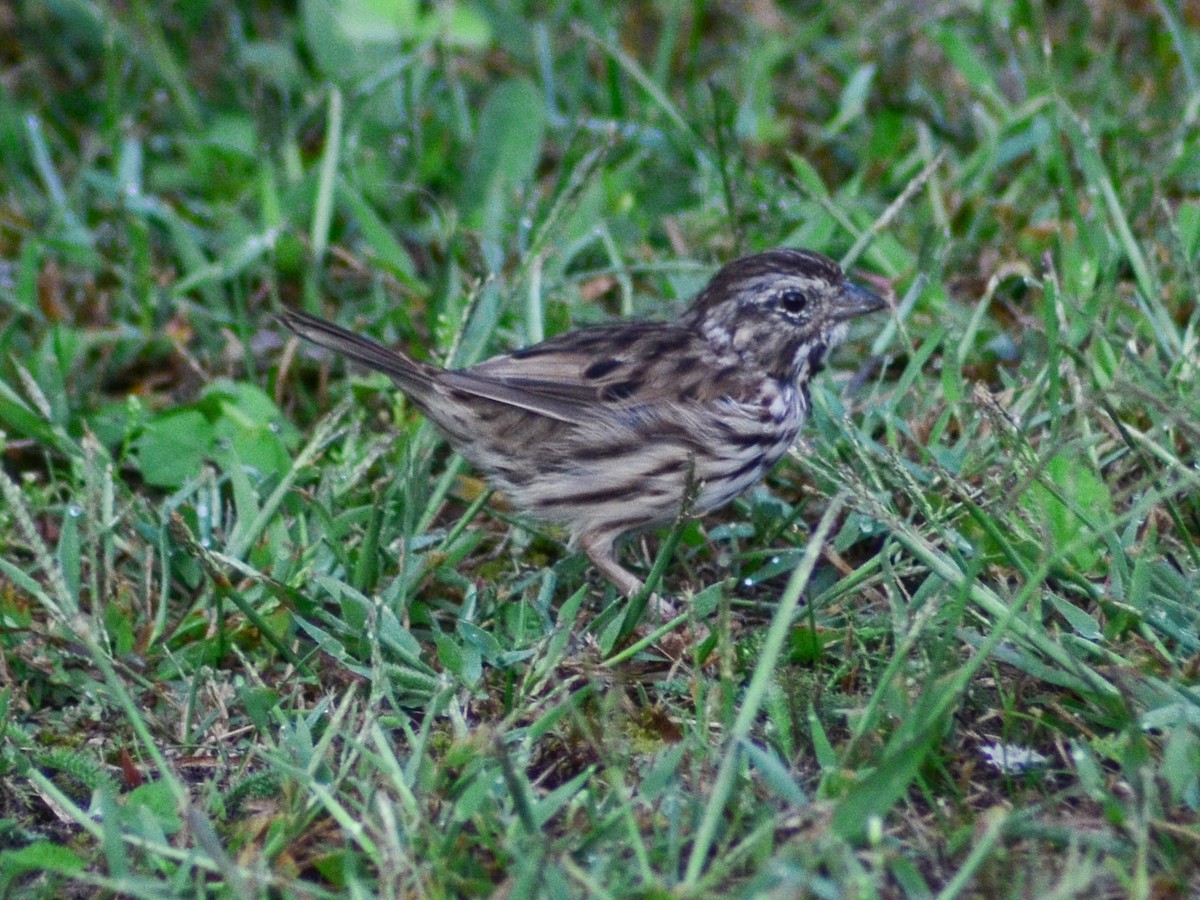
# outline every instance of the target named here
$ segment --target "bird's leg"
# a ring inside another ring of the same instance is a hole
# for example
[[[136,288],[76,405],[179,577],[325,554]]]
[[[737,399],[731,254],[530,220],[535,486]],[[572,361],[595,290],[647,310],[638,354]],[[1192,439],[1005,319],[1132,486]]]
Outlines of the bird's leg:
[[[615,551],[615,542],[617,535],[603,532],[591,532],[579,536],[578,545],[588,557],[599,572],[606,578],[625,596],[631,599],[639,594],[644,586],[643,582],[618,563]],[[648,601],[652,614],[662,622],[676,615],[677,611],[670,601],[656,592]]]
[[[614,546],[616,535],[602,532],[590,532],[579,536],[578,545],[604,577],[608,579],[622,594],[629,598],[634,598],[641,590],[644,583],[617,562]]]

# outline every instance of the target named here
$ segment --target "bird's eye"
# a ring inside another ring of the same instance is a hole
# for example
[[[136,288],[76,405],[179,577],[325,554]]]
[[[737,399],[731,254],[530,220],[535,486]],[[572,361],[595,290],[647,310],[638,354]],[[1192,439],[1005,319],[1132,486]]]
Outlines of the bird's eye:
[[[796,289],[789,289],[782,292],[778,299],[779,306],[786,312],[790,314],[799,314],[804,311],[808,304],[808,298],[806,294],[800,290]]]

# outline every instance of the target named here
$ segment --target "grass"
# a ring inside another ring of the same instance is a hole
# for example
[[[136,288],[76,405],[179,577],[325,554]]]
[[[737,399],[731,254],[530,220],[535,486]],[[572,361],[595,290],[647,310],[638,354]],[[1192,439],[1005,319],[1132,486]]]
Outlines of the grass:
[[[1200,501],[1197,295],[1200,291],[1200,18],[1190,2],[893,4],[862,14],[835,5],[547,4],[536,13],[508,0],[437,5],[191,0],[163,7],[54,0],[0,12],[0,651],[0,895],[516,895],[1188,897],[1200,889]],[[281,302],[304,306],[441,363],[461,365],[591,322],[673,315],[721,261],[776,245],[806,246],[837,257],[895,297],[894,313],[861,323],[818,386],[803,440],[762,486],[719,514],[629,542],[622,559],[643,573],[664,564],[662,588],[685,613],[652,633],[556,534],[514,517],[381,377],[346,371],[288,341],[271,319]]]

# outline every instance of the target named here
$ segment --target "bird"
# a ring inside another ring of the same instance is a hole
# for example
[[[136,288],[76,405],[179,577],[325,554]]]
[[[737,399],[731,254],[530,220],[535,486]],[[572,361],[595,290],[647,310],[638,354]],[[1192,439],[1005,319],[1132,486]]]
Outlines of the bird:
[[[599,572],[629,598],[643,589],[642,580],[618,562],[617,541],[624,534],[673,523],[682,515],[699,517],[731,501],[761,480],[792,445],[810,410],[810,382],[823,368],[830,350],[845,340],[850,319],[886,308],[883,298],[847,278],[838,263],[815,251],[784,247],[744,256],[722,266],[679,317],[669,321],[632,320],[578,329],[459,370],[418,360],[307,312],[284,307],[278,320],[298,337],[387,375],[454,448],[530,519],[562,525]]]

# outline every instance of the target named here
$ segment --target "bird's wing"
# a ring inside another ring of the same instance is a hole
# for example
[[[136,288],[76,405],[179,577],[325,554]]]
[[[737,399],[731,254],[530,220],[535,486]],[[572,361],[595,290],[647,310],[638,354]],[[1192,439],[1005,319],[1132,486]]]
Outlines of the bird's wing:
[[[597,403],[595,392],[582,385],[565,384],[549,380],[513,377],[501,378],[480,375],[468,370],[446,372],[440,380],[440,385],[450,391],[464,393],[565,422],[580,423],[595,418]]]
[[[446,372],[441,381],[442,386],[560,420],[575,423],[593,422],[600,416],[623,421],[634,411],[670,392],[673,383],[650,369],[683,361],[698,339],[688,330],[664,323],[629,323],[575,331],[508,355],[496,357],[464,370]]]

